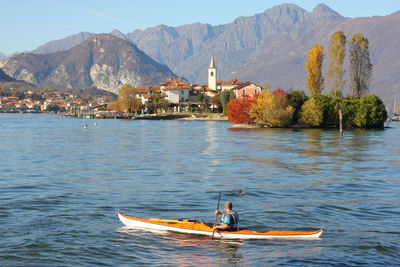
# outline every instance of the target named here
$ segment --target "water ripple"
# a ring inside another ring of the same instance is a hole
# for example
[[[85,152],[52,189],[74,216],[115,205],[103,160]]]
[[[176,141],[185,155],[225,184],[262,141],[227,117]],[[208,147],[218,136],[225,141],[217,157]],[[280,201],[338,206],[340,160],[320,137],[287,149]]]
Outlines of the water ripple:
[[[313,266],[329,265],[338,266],[400,266],[400,252],[398,224],[400,213],[400,141],[400,126],[383,131],[346,131],[342,137],[337,131],[274,129],[252,130],[230,130],[227,123],[204,122],[152,121],[99,120],[97,126],[83,130],[83,124],[92,125],[94,121],[38,115],[0,114],[2,150],[0,154],[0,265],[46,266],[69,265],[150,265],[173,266],[214,265],[255,266],[262,265]],[[212,222],[219,191],[223,191],[222,202],[231,200],[241,216],[241,224],[255,230],[278,229],[311,229],[322,228],[326,231],[321,239],[312,241],[252,240],[234,242],[172,233],[155,233],[123,228],[117,218],[116,209],[141,217],[188,218]]]

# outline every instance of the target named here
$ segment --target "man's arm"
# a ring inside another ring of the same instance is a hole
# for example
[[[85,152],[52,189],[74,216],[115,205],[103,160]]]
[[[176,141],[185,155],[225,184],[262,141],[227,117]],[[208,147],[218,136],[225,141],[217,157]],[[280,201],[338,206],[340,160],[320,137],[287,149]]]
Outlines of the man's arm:
[[[227,224],[223,224],[218,226],[213,227],[213,230],[221,230],[229,228],[229,225]]]

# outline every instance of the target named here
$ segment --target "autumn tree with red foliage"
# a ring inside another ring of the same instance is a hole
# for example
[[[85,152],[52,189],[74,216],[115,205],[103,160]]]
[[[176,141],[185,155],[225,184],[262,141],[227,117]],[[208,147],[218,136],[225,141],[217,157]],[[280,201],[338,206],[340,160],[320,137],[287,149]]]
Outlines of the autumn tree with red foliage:
[[[255,100],[254,98],[248,98],[250,97],[246,98],[240,98],[231,100],[227,105],[227,112],[228,120],[233,123],[238,124],[244,123],[249,124],[254,121],[253,120],[250,116],[250,109],[253,104],[254,104]]]

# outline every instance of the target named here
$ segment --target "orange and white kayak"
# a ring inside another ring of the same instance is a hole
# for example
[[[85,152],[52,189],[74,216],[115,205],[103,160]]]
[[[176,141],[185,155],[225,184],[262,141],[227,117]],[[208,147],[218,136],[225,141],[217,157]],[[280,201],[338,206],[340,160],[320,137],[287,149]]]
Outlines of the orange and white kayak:
[[[202,235],[212,236],[213,234],[212,225],[207,223],[184,219],[182,220],[174,220],[150,218],[146,219],[129,216],[118,211],[118,216],[122,223],[128,227],[161,231],[170,231],[182,233]],[[273,230],[261,232],[252,231],[247,229],[241,229],[237,231],[215,231],[214,238],[239,239],[318,239],[323,231],[322,229],[315,231],[281,231]]]

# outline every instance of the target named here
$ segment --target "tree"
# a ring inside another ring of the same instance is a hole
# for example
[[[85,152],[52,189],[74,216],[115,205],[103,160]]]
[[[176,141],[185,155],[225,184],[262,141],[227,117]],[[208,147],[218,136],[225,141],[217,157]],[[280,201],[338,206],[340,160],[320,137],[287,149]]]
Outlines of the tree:
[[[223,90],[220,95],[220,101],[223,111],[223,115],[226,115],[226,107],[229,102],[235,98],[234,92],[231,90]]]
[[[140,101],[136,96],[135,87],[134,87],[129,84],[124,84],[121,88],[119,92],[118,99],[119,104],[122,109],[122,111],[131,113],[138,110],[140,106]]]
[[[322,94],[321,95],[317,95],[313,97],[316,101],[317,105],[319,109],[322,113],[323,115],[322,119],[321,126],[328,127],[334,127],[338,126],[339,122],[339,114],[338,116],[341,100],[341,98],[333,97],[328,95]]]
[[[350,86],[353,96],[359,98],[365,94],[368,90],[372,73],[373,66],[370,61],[369,48],[369,40],[361,34],[357,33],[352,35],[352,37],[349,43],[350,47],[350,64],[349,68],[350,78]]]
[[[305,64],[305,68],[308,74],[307,73],[306,83],[307,87],[312,95],[316,95],[320,94],[323,89],[323,84],[324,80],[322,76],[323,51],[323,46],[319,45],[316,45],[310,49],[307,56],[307,61]]]
[[[246,97],[248,98],[235,99],[231,100],[227,105],[227,112],[228,120],[233,123],[239,123],[237,124],[244,123],[249,124],[254,121],[253,120],[250,116],[250,109],[254,102],[254,99],[250,98]]]
[[[113,111],[121,111],[122,109],[119,101],[113,101],[115,102],[111,102],[107,105],[107,109]]]
[[[269,84],[265,84],[262,88],[263,91],[271,91],[271,87],[272,88]]]
[[[26,98],[26,94],[23,92],[19,91],[15,93],[15,96],[19,98],[21,100]]]
[[[294,111],[292,121],[293,123],[297,123],[300,117],[300,113],[302,105],[309,99],[305,92],[303,91],[292,90],[287,94],[288,98],[288,105],[292,106],[294,109]]]
[[[355,115],[354,122],[358,127],[363,128],[384,128],[384,123],[387,118],[387,114],[386,109],[381,99],[375,95],[369,94],[364,96],[359,99],[359,104]]]
[[[328,78],[328,86],[330,90],[331,95],[338,96],[342,96],[342,93],[344,85],[344,81],[343,77],[345,72],[343,69],[343,64],[345,56],[346,42],[346,37],[342,31],[339,31],[334,33],[331,37],[329,47],[329,55]]]
[[[347,97],[349,98],[342,99],[341,105],[340,107],[342,111],[343,120],[343,124],[344,128],[350,129],[356,127],[355,122],[355,115],[356,115],[359,104],[359,99],[358,99],[351,97]]]
[[[303,125],[307,127],[319,127],[321,124],[323,120],[323,114],[322,110],[318,107],[317,101],[313,98],[311,98],[304,103],[301,109],[300,119],[299,122]]]
[[[216,95],[212,97],[211,98],[210,100],[211,104],[211,108],[213,112],[215,111],[220,112],[221,103],[221,99],[220,95]]]
[[[154,94],[153,97],[149,103],[148,101],[148,106],[150,106],[150,105],[158,112],[157,110],[160,109],[162,110],[160,111],[167,111],[168,107],[170,104],[170,102],[163,97],[162,98],[161,94],[157,93],[158,94]]]
[[[277,89],[273,92],[265,92],[257,96],[254,103],[251,108],[250,115],[254,120],[258,124],[262,126],[275,127],[287,127],[292,120],[294,109],[290,106],[288,106],[288,101],[287,96],[284,91],[280,89]]]

